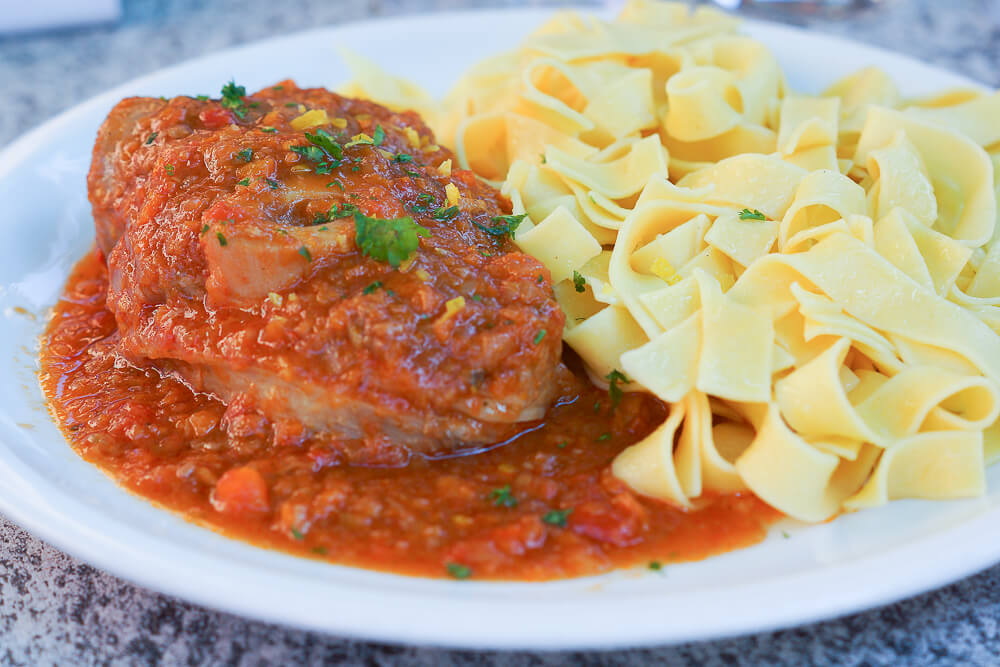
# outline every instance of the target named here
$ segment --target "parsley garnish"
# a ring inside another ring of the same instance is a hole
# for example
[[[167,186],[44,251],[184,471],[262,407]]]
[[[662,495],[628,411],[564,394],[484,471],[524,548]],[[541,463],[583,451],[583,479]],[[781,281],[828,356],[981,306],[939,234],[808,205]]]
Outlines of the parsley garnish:
[[[267,177],[263,180],[273,189],[278,189],[281,187],[281,183],[278,181]]]
[[[439,220],[451,220],[459,215],[459,208],[456,206],[451,206],[447,207],[441,207],[437,209],[432,213],[432,217]]]
[[[284,90],[284,87],[281,85],[276,85],[272,87],[272,90],[276,91],[280,91]]]
[[[253,154],[253,149],[247,148],[240,151],[236,154],[236,157],[248,163],[252,160]]]
[[[363,289],[362,294],[367,295],[374,293],[375,291],[383,286],[383,282],[376,280],[367,286]]]
[[[326,214],[328,220],[352,216],[356,212],[358,211],[357,207],[353,204],[345,202],[338,208],[338,204],[334,204],[328,211]]]
[[[562,449],[566,447],[568,443],[564,441],[557,444],[558,449],[559,448]]]
[[[655,571],[660,571],[662,568],[662,564],[658,561],[651,561],[648,565],[648,569]]]
[[[241,119],[245,118],[248,112],[243,98],[246,94],[246,89],[242,86],[238,86],[232,80],[222,87],[220,103],[223,107],[231,110]]]
[[[309,250],[306,246],[300,246],[297,252],[305,258],[307,262],[311,262],[312,258],[311,254]]]
[[[326,187],[337,186],[342,192],[346,190],[343,184],[338,180],[334,180],[326,184]]]
[[[200,101],[206,101],[210,98],[209,97],[208,95],[196,95],[196,99]]]
[[[543,340],[547,333],[545,329],[541,329],[536,335],[533,340],[533,344],[537,345]]]
[[[471,576],[472,570],[467,566],[456,563],[446,563],[446,569],[449,575],[458,580],[464,580]]]
[[[393,161],[399,163],[407,163],[412,162],[413,158],[410,154],[400,153],[394,156]]]
[[[305,133],[305,137],[310,145],[304,146],[290,146],[291,150],[306,159],[316,163],[315,173],[320,174],[329,174],[334,169],[340,166],[343,156],[343,150],[340,144],[335,141],[333,136],[319,128],[316,134]]]
[[[272,134],[277,133],[277,129],[275,127],[271,126],[262,126],[261,125],[260,130],[266,133],[270,133]]]
[[[381,219],[368,217],[355,210],[354,215],[356,230],[356,242],[363,255],[367,255],[378,261],[386,261],[396,269],[419,247],[419,237],[431,235],[429,230],[417,224],[409,217],[390,219]]]
[[[311,225],[316,225],[325,223],[330,221],[329,213],[318,212],[320,213],[316,213],[312,221]]]
[[[288,102],[283,105],[287,108],[297,107],[299,103],[295,102]]]
[[[744,208],[739,213],[739,220],[746,220],[765,221],[766,217],[763,213],[755,209],[752,212],[750,209]]]
[[[377,146],[382,144],[385,138],[385,133],[381,125],[378,124],[373,134],[373,145]]]
[[[490,492],[490,499],[492,499],[495,506],[502,506],[510,508],[516,507],[519,501],[512,495],[510,486],[509,484],[502,487],[495,489]]]
[[[404,173],[408,176],[415,178],[421,177],[423,175],[419,172],[418,172],[411,170],[404,170]]]
[[[327,550],[325,547],[319,546],[315,546],[310,550],[314,553],[321,555],[325,555],[327,554]]]
[[[222,232],[217,232],[216,235],[219,245],[223,247],[227,246],[228,243],[226,238]]]
[[[544,280],[544,276],[541,274],[539,274],[536,279],[536,284],[541,284]]]
[[[164,169],[168,175],[173,175],[175,170],[174,165],[170,164],[166,165],[165,165]]]
[[[248,177],[237,182],[237,185],[245,186],[249,186],[250,182],[250,178]]]
[[[611,434],[607,432],[600,434],[600,436],[596,439],[599,441],[606,441],[610,439],[611,438]]]
[[[297,540],[303,540],[304,536],[297,528],[293,526],[290,530],[291,534]]]
[[[573,509],[571,508],[564,510],[551,510],[542,516],[541,520],[545,523],[562,528],[566,528],[568,516],[572,513]]]
[[[612,409],[616,408],[622,399],[623,395],[622,389],[620,388],[619,383],[630,384],[631,380],[621,372],[614,368],[605,378],[609,381],[609,395],[611,399]]]
[[[208,224],[204,224],[202,229],[201,232],[201,236],[203,236],[210,230],[210,226]]]
[[[488,234],[499,237],[508,236],[513,238],[515,231],[521,223],[527,216],[527,213],[518,215],[506,215],[491,217],[491,221],[498,224],[491,227],[484,226],[475,221],[472,223],[477,227]]]
[[[144,144],[148,145],[151,144],[155,140],[158,135],[158,132],[152,132],[148,137]]]
[[[584,277],[576,270],[574,270],[572,279],[574,287],[577,292],[581,293],[585,292],[586,281]]]

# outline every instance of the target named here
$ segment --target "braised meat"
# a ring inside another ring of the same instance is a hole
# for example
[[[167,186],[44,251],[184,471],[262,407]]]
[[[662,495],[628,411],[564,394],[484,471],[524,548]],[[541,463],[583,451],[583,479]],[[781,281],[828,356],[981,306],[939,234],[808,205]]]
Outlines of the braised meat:
[[[131,364],[149,364],[227,402],[240,429],[257,428],[247,415],[259,415],[285,438],[328,433],[356,461],[375,463],[396,460],[407,450],[438,456],[508,439],[542,417],[557,392],[563,316],[553,297],[550,276],[541,263],[515,250],[508,233],[517,223],[502,195],[467,172],[450,167],[451,152],[440,146],[418,116],[287,81],[247,97],[239,86],[227,85],[220,100],[180,97],[169,100],[130,98],[116,105],[99,131],[88,181],[100,248],[106,255],[110,281],[107,303],[119,326],[119,354]]]

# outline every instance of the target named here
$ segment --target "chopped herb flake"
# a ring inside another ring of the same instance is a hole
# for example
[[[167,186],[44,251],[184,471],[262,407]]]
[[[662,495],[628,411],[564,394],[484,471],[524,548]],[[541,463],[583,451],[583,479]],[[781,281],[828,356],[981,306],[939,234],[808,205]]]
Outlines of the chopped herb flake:
[[[408,176],[415,178],[421,177],[423,175],[419,172],[418,172],[411,170],[404,170],[404,173]]]
[[[298,253],[305,258],[307,262],[311,262],[312,258],[311,254],[309,250],[306,246],[302,246],[298,249]]]
[[[385,138],[385,133],[381,125],[378,124],[373,134],[373,145],[377,146],[382,144]]]
[[[557,444],[557,446],[558,448],[563,449],[567,446],[568,443],[564,441],[563,441]]]
[[[168,165],[165,165],[164,169],[168,175],[173,175],[175,170],[174,165],[170,164],[166,164]]]
[[[253,149],[249,148],[245,148],[237,153],[236,156],[243,161],[248,163],[252,160],[253,156]]]
[[[364,288],[362,292],[364,295],[368,295],[374,293],[375,291],[383,286],[383,282],[376,280]]]
[[[539,284],[541,284],[544,280],[544,276],[541,274],[539,274],[536,279],[536,283]]]
[[[210,226],[208,224],[204,224],[201,231],[201,235],[203,236],[210,230]]]
[[[222,232],[217,232],[216,235],[219,245],[223,247],[227,246],[228,243],[226,238]]]
[[[284,90],[284,89],[283,85],[276,85],[272,87],[272,90],[276,91],[280,91]]]
[[[446,563],[446,569],[449,575],[456,579],[461,580],[469,578],[473,571],[467,566],[456,563]]]
[[[244,99],[246,92],[245,87],[236,85],[232,80],[222,87],[220,103],[223,107],[229,109],[241,119],[246,117],[247,111]]]
[[[606,441],[611,439],[611,434],[607,432],[600,434],[600,436],[596,439],[599,441]]]
[[[248,177],[237,182],[237,185],[244,186],[249,186],[250,182],[250,178]]]
[[[209,97],[208,95],[196,95],[196,99],[200,101],[206,101],[210,98]]]
[[[631,380],[621,372],[614,368],[605,378],[609,381],[609,395],[611,399],[612,409],[617,407],[623,397],[623,392],[619,385],[621,383],[626,384],[630,384]]]
[[[752,210],[745,208],[739,212],[739,219],[744,220],[765,221],[766,217],[763,213],[756,209]]]
[[[648,568],[654,571],[658,571],[662,570],[662,564],[658,561],[649,561]]]
[[[326,187],[330,187],[335,186],[339,188],[342,192],[346,190],[343,184],[338,180],[334,180],[326,184]]]
[[[484,226],[473,220],[473,224],[488,234],[499,237],[509,236],[513,238],[515,231],[521,223],[527,216],[526,212],[525,214],[496,216],[491,218],[491,222],[497,223],[491,227]]]
[[[297,540],[303,540],[304,536],[297,528],[293,526],[290,530],[291,534]]]
[[[494,489],[490,493],[490,499],[492,499],[495,506],[502,506],[510,508],[517,507],[518,501],[512,494],[510,484]]]
[[[409,217],[390,219],[382,219],[365,216],[359,211],[355,211],[354,216],[356,231],[356,242],[363,255],[367,255],[378,261],[385,261],[397,269],[419,246],[419,237],[431,235],[429,230],[417,224]]]
[[[271,126],[261,126],[260,128],[263,132],[272,134],[277,133],[277,129],[275,127]]]
[[[158,135],[158,132],[152,132],[148,137],[144,144],[148,145],[151,144],[155,140]]]
[[[325,547],[321,546],[316,546],[311,549],[312,552],[317,554],[320,555],[325,555],[327,554],[327,550]]]
[[[451,206],[447,207],[441,207],[437,209],[432,213],[432,217],[439,220],[451,220],[458,216],[460,212],[458,206]]]
[[[410,154],[400,153],[394,156],[393,161],[399,163],[407,163],[412,162],[413,158]]]
[[[545,523],[562,528],[566,528],[568,516],[572,513],[573,509],[571,508],[564,510],[552,510],[543,515],[541,519]]]
[[[585,291],[586,281],[584,277],[576,270],[574,270],[572,279],[574,287],[577,292],[582,293]]]
[[[533,340],[533,344],[537,345],[544,339],[547,333],[545,329],[541,329],[535,336]]]
[[[278,189],[281,187],[281,183],[279,181],[269,178],[264,178],[267,185],[273,189]]]

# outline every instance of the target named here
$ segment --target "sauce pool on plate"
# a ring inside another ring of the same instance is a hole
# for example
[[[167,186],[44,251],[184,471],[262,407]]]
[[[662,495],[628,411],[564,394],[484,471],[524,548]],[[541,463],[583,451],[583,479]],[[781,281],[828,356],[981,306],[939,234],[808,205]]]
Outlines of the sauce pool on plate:
[[[352,566],[417,576],[487,579],[542,580],[587,575],[639,564],[657,569],[670,562],[699,559],[759,542],[780,514],[749,493],[706,497],[694,511],[684,511],[637,495],[612,476],[609,464],[621,450],[650,432],[665,416],[663,404],[647,395],[629,392],[614,408],[608,394],[580,381],[577,399],[556,406],[541,423],[503,445],[476,454],[431,460],[416,455],[403,467],[363,467],[350,465],[323,438],[289,439],[259,414],[193,391],[174,377],[126,363],[115,354],[116,322],[106,307],[107,271],[98,250],[82,259],[72,274],[42,342],[42,385],[59,424],[75,450],[126,488],[194,522],[256,545]]]

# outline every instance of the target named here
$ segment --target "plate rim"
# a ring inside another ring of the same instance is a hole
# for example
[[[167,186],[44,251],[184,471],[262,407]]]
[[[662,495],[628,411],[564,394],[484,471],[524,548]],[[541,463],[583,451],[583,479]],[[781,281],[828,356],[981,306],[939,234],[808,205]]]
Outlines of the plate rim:
[[[571,633],[556,635],[546,628],[526,628],[523,622],[544,620],[538,613],[526,613],[518,625],[475,624],[476,619],[524,611],[525,600],[544,606],[548,615],[571,609],[578,601],[540,601],[530,596],[468,598],[455,593],[499,587],[543,589],[559,588],[561,582],[535,584],[515,582],[494,583],[433,581],[433,586],[409,585],[386,593],[370,582],[412,578],[324,564],[330,571],[349,570],[356,583],[335,582],[349,596],[339,604],[364,604],[364,597],[380,592],[400,607],[392,613],[369,603],[365,613],[343,614],[337,619],[304,616],[273,605],[271,600],[256,601],[231,595],[230,583],[206,585],[202,577],[164,583],[153,564],[168,568],[171,556],[185,552],[183,545],[153,559],[122,561],[121,539],[130,535],[156,543],[159,538],[126,527],[112,536],[99,530],[108,517],[86,507],[74,516],[60,515],[54,508],[17,501],[3,490],[45,486],[40,474],[14,457],[13,461],[0,459],[0,511],[11,521],[60,549],[104,571],[151,590],[247,618],[351,638],[451,648],[554,650],[605,649],[660,645],[720,638],[797,626],[854,613],[916,595],[973,574],[1000,560],[1000,541],[972,540],[963,558],[940,564],[909,585],[890,584],[868,576],[833,595],[809,600],[805,607],[773,608],[754,620],[746,616],[715,625],[665,627],[655,619],[666,607],[700,598],[697,606],[727,603],[728,591],[700,590],[668,594],[668,599],[622,594],[601,603],[603,611],[624,612],[633,622],[625,627],[596,620],[581,625]],[[241,52],[263,50],[278,43],[319,35],[333,36],[347,30],[383,28],[390,24],[484,21],[495,15],[523,17],[526,29],[542,18],[564,9],[603,13],[596,7],[477,9],[365,19],[269,37],[205,54],[129,80],[67,109],[0,150],[0,183],[46,141],[44,136],[102,106],[109,106],[131,91],[212,60],[236,58]],[[995,507],[947,529],[826,568],[823,572],[806,571],[784,577],[776,588],[801,594],[819,585],[828,594],[847,572],[868,564],[869,574],[891,566],[901,558],[926,556],[929,547],[949,548],[962,535],[982,537],[1000,516],[1000,507]],[[896,61],[979,88],[985,85],[939,67],[883,48],[861,44],[842,37],[770,22],[743,20],[747,32],[786,33],[855,49],[879,64]],[[425,618],[418,605],[429,601],[450,608],[453,624],[444,630],[432,621],[405,622]],[[236,570],[252,582],[255,569],[241,562],[233,564],[211,552],[195,554],[221,572]],[[774,594],[773,581],[743,584],[740,595]],[[91,514],[100,519],[93,529],[84,522]],[[395,613],[397,620],[386,625],[379,623]],[[301,560],[293,556],[281,555],[275,559]]]

